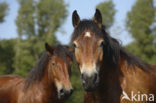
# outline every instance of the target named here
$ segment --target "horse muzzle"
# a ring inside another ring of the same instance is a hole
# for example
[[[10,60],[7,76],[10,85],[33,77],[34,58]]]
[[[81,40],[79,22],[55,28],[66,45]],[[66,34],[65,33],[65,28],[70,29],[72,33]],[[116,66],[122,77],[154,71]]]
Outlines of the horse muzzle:
[[[99,83],[99,78],[98,73],[94,73],[90,76],[86,75],[88,74],[83,73],[82,75],[81,73],[81,77],[82,85],[85,90],[86,91],[91,92],[89,91],[94,91],[97,87]]]
[[[67,90],[63,88],[58,91],[58,95],[59,99],[66,99],[71,96],[73,92],[73,88],[72,88],[68,90]]]

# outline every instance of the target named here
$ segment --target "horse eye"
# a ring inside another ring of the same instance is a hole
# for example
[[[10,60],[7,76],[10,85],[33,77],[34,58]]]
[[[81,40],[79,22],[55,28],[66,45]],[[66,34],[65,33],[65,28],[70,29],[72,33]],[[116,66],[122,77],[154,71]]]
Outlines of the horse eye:
[[[74,43],[73,42],[73,47],[76,48],[77,48],[77,45]]]
[[[56,62],[55,64],[53,61],[52,66],[56,66]]]
[[[101,47],[105,46],[104,45],[104,41],[101,41],[100,46]]]

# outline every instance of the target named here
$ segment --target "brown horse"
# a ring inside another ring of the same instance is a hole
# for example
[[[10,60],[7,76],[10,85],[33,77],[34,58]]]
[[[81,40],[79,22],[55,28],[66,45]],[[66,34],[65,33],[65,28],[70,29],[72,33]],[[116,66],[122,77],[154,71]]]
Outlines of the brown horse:
[[[29,74],[27,78],[26,79],[19,76],[1,76],[0,79],[0,103],[65,103],[62,101],[64,101],[72,94],[73,90],[70,81],[70,68],[72,61],[71,55],[70,53],[65,46],[58,45],[52,47],[47,44],[44,46],[46,47],[46,51],[42,54],[40,59]]]
[[[72,19],[74,29],[71,42],[73,43],[74,49],[75,58],[78,64],[81,74],[81,79],[83,87],[85,91],[84,103],[126,103],[131,102],[129,103],[134,103],[156,102],[156,67],[148,64],[136,57],[124,50],[124,48],[120,45],[118,41],[107,34],[104,27],[102,24],[102,17],[100,11],[96,9],[96,13],[94,15],[93,20],[80,20],[80,18],[76,11],[73,12]]]

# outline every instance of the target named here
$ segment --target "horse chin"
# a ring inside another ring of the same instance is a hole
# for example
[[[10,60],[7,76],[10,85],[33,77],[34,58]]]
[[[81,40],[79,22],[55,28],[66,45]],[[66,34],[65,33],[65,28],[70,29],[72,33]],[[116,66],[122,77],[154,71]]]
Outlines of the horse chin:
[[[59,100],[65,100],[69,98],[71,96],[65,95],[60,95],[58,96]]]
[[[69,98],[73,92],[73,91],[72,87],[70,90],[63,89],[62,88],[60,92],[58,92],[58,99],[63,100],[65,100]]]
[[[96,90],[98,88],[98,84],[100,83],[94,83],[96,84],[87,85],[83,85],[84,90],[88,92],[92,92]]]
[[[85,88],[85,91],[90,92],[92,92],[96,90],[96,88]]]

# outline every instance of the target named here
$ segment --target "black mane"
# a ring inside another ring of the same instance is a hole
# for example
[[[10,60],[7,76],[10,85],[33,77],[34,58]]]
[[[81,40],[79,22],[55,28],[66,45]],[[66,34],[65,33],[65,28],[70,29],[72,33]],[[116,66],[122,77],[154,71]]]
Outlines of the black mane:
[[[26,80],[25,86],[26,88],[30,86],[30,84],[37,82],[41,80],[43,76],[47,65],[49,61],[48,57],[49,59],[49,57],[47,52],[45,50],[41,55],[40,59],[38,61],[34,67],[33,67]],[[57,56],[62,58],[64,59],[66,63],[68,63],[67,60],[67,56],[71,58],[72,58],[72,56],[70,52],[68,50],[66,46],[58,45],[54,45],[56,46],[52,46],[55,48],[54,53],[53,55],[57,55]]]
[[[117,67],[118,65],[119,67],[120,56],[124,57],[127,62],[128,66],[132,66],[133,70],[135,66],[135,65],[142,69],[142,70],[147,71],[150,66],[150,65],[146,63],[142,60],[130,53],[125,50],[118,41],[118,40],[110,36],[106,31],[104,26],[102,24],[101,30],[98,26],[93,20],[82,20],[75,29],[72,35],[72,37],[71,41],[73,41],[80,35],[78,34],[82,34],[84,30],[88,30],[92,31],[95,35],[102,37],[103,37],[105,42],[103,50],[104,50],[104,55],[103,57],[105,62],[111,66]]]
[[[41,55],[40,59],[38,61],[34,67],[33,67],[31,71],[28,75],[27,79],[26,80],[25,86],[26,88],[29,87],[30,84],[40,80],[42,79],[45,69],[48,63],[48,54],[45,50]]]

